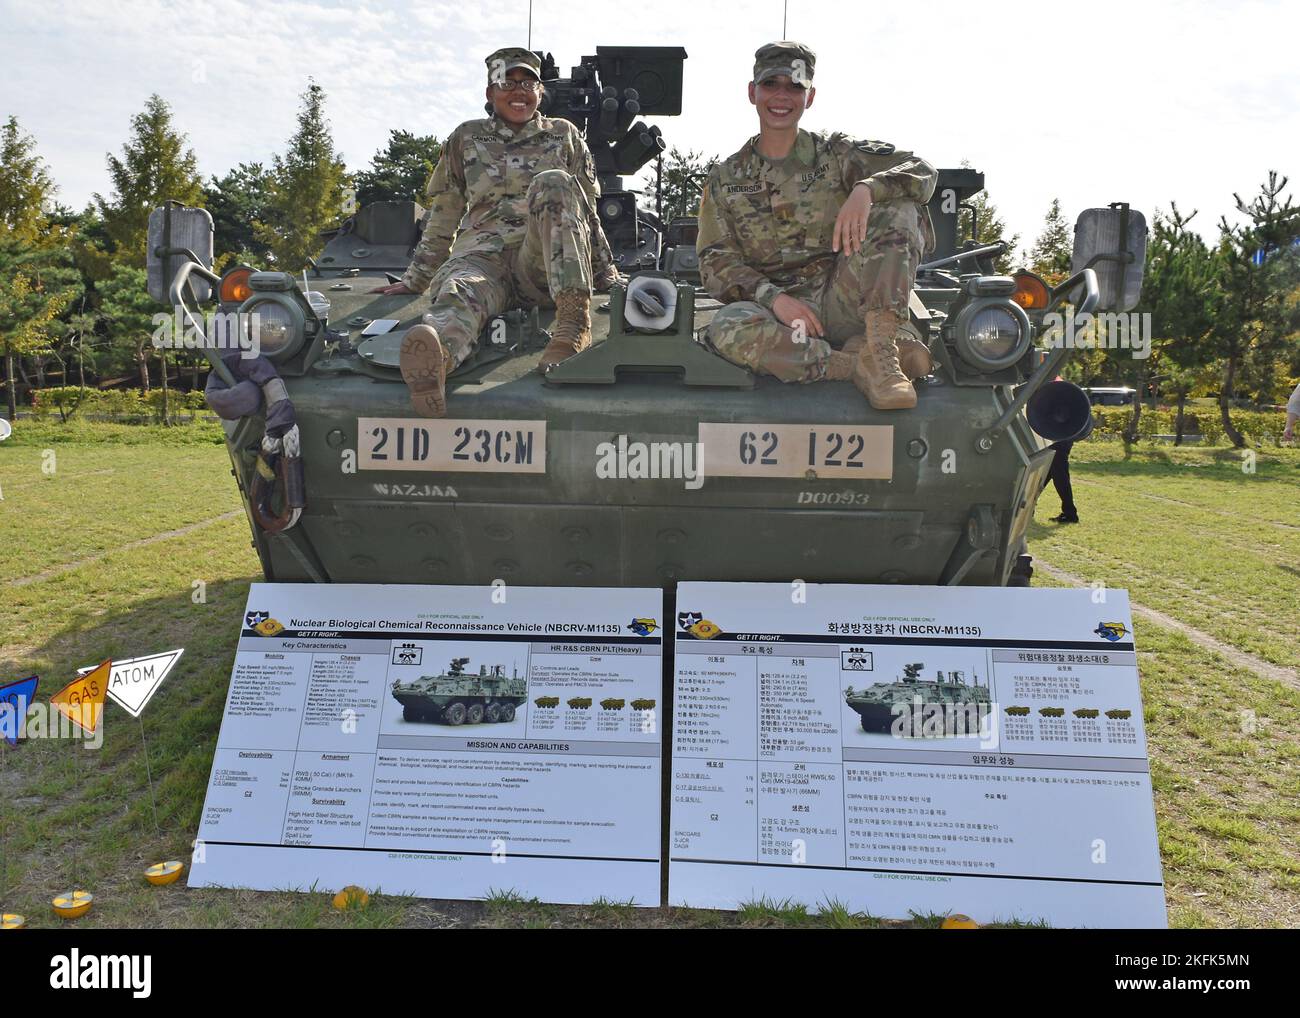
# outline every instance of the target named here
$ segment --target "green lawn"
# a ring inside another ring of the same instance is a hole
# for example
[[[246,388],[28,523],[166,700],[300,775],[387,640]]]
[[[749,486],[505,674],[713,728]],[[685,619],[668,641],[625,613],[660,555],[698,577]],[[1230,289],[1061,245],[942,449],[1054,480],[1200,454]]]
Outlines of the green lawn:
[[[0,678],[40,673],[45,697],[80,664],[184,645],[181,669],[160,691],[143,719],[159,810],[156,830],[146,782],[141,726],[110,706],[103,749],[93,753],[53,739],[0,747],[0,828],[4,834],[0,908],[24,913],[32,925],[52,925],[48,900],[75,885],[96,893],[96,908],[81,925],[134,926],[829,926],[937,925],[935,916],[881,918],[851,914],[835,901],[811,910],[781,902],[756,902],[737,914],[678,909],[636,910],[612,901],[576,908],[522,901],[507,892],[474,904],[375,896],[366,910],[335,913],[325,895],[151,888],[140,877],[145,865],[166,858],[188,858],[204,795],[248,582],[260,575],[217,428],[203,424],[174,429],[29,424],[0,448],[0,596]],[[1275,665],[1297,670],[1300,652],[1300,454],[1288,449],[1260,455],[1250,475],[1229,450],[1143,451],[1125,459],[1121,446],[1090,443],[1076,448],[1074,461],[1081,526],[1035,523],[1030,551],[1074,576],[1132,590],[1134,599]],[[1300,915],[1300,692],[1200,648],[1182,633],[1138,620],[1136,628],[1171,924],[1182,926],[1289,925]],[[1038,521],[1059,511],[1050,489],[1039,508]],[[56,470],[42,473],[44,449],[56,450]]]

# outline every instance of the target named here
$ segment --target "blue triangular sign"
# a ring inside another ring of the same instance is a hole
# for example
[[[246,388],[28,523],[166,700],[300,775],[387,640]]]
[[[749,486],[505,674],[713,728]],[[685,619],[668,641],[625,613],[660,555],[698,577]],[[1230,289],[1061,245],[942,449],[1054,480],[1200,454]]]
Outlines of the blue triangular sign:
[[[29,706],[34,698],[39,679],[34,675],[7,685],[0,687],[0,734],[12,745],[17,745],[19,734]]]

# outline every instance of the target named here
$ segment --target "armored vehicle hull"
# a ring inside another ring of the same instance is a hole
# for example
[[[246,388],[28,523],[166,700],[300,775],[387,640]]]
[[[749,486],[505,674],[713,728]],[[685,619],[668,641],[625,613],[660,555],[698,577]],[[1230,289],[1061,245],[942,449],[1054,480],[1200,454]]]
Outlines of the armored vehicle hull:
[[[493,447],[514,451],[521,422],[545,422],[544,438],[535,431],[534,457],[545,455],[546,473],[444,472],[368,467],[350,475],[341,469],[341,452],[396,445],[398,427],[409,444],[414,429],[407,391],[394,370],[388,385],[350,371],[285,380],[302,433],[309,499],[297,528],[274,535],[249,522],[266,578],[283,581],[485,584],[497,578],[528,585],[659,586],[689,579],[846,582],[1006,584],[1053,454],[1019,416],[1006,438],[982,455],[974,449],[972,435],[992,424],[1010,400],[994,389],[953,387],[939,379],[918,383],[918,407],[906,412],[875,412],[849,382],[795,387],[760,378],[753,390],[691,389],[671,378],[630,378],[614,387],[547,386],[534,371],[535,352],[498,363],[450,389],[451,424],[470,419],[470,435],[485,430]],[[813,468],[800,478],[710,476],[706,449],[703,486],[691,490],[681,478],[605,478],[597,475],[603,445],[668,443],[677,450],[698,448],[700,423],[749,424],[756,438],[783,426],[824,437],[867,426],[888,428],[889,479],[821,478]],[[227,428],[232,461],[246,497],[253,482],[262,421],[248,418]],[[418,318],[417,311],[367,307],[367,315]],[[956,471],[942,469],[948,450],[956,455]]]

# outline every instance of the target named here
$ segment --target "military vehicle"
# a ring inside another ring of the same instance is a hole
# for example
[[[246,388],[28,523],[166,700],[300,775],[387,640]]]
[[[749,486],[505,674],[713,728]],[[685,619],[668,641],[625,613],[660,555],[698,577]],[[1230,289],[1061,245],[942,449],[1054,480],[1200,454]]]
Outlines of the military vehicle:
[[[1077,718],[1086,719],[1098,718],[1099,713],[1098,709],[1088,708],[1078,708],[1072,712]]]
[[[920,734],[925,708],[934,704],[956,709],[944,717],[946,729],[955,729],[956,712],[972,710],[976,713],[967,719],[972,730],[977,731],[992,708],[988,686],[967,684],[964,671],[937,672],[935,681],[926,681],[921,676],[922,663],[904,664],[902,677],[894,682],[878,683],[861,691],[848,686],[844,692],[846,704],[860,716],[863,731],[888,734],[901,713],[919,711],[923,715],[919,719],[913,714],[914,724],[903,726],[903,735]]]
[[[452,659],[447,673],[423,676],[408,682],[394,681],[391,694],[403,705],[403,717],[406,721],[436,723],[452,725],[506,722],[514,721],[517,706],[526,699],[526,680],[516,676],[505,677],[502,665],[481,666],[478,675],[467,674],[464,667],[471,661],[467,656]]]
[[[600,702],[600,707],[604,710],[621,710],[625,705],[625,700],[618,698],[606,698]]]
[[[656,705],[656,700],[652,699],[636,699],[631,702],[631,709],[640,711],[653,709]]]
[[[1058,718],[1064,716],[1064,708],[1056,707],[1045,707],[1039,709],[1039,713],[1044,717],[1053,718]]]
[[[534,702],[537,707],[542,708],[554,708],[558,706],[560,698],[556,696],[545,696],[536,698]]]
[[[567,704],[570,708],[584,710],[590,708],[593,702],[591,697],[575,697],[567,700]]]
[[[1127,719],[1131,717],[1131,710],[1121,709],[1112,709],[1105,712],[1106,716],[1112,720]]]
[[[959,242],[959,216],[978,216],[971,200],[984,186],[974,169],[942,169],[929,208],[938,244],[915,278],[910,321],[936,360],[933,374],[917,381],[919,405],[908,411],[876,412],[849,382],[786,386],[728,363],[695,338],[719,305],[699,289],[694,220],[667,221],[639,203],[623,180],[657,158],[666,143],[642,118],[681,114],[684,49],[600,45],[566,76],[544,55],[545,114],[570,119],[585,131],[602,189],[598,212],[622,271],[631,277],[594,301],[595,345],[542,376],[534,370],[553,312],[513,309],[488,324],[478,355],[452,373],[446,420],[415,418],[397,363],[402,336],[428,310],[428,295],[382,296],[370,290],[401,278],[420,235],[423,209],[413,201],[386,201],[362,207],[330,235],[303,278],[299,265],[212,271],[212,221],[206,212],[168,204],[150,218],[149,291],[192,326],[209,330],[201,309],[214,309],[279,372],[267,395],[287,396],[298,431],[265,443],[266,411],[258,402],[228,411],[227,443],[265,577],[275,581],[671,586],[686,579],[1002,585],[1028,583],[1025,535],[1053,453],[1046,443],[1085,434],[1092,421],[1087,395],[1055,377],[1075,344],[1039,348],[1052,315],[1070,302],[1076,315],[1130,309],[1138,299],[1145,260],[1145,219],[1122,203],[1083,212],[1075,228],[1072,275],[1054,288],[1032,273],[997,274],[992,264],[1006,246]],[[752,126],[738,123],[717,136],[720,149],[738,148]],[[229,386],[238,381],[210,348],[213,372]],[[707,473],[690,477],[697,448]]]
[[[1011,706],[1004,709],[1006,714],[1010,716],[1021,717],[1027,716],[1030,712],[1030,708],[1027,706]]]

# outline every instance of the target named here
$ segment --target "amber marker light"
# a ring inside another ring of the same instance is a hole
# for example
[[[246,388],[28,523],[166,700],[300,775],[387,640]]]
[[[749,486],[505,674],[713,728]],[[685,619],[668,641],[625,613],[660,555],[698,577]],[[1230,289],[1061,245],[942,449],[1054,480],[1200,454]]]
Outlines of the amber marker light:
[[[1050,301],[1050,293],[1046,283],[1034,273],[1022,270],[1014,275],[1016,287],[1011,296],[1012,300],[1026,310],[1040,311],[1046,309]]]
[[[219,293],[221,304],[232,303],[241,304],[251,296],[252,292],[249,282],[253,270],[245,266],[241,266],[227,272],[221,279]]]
[[[82,917],[91,909],[93,902],[93,895],[83,890],[73,890],[57,896],[52,901],[53,912],[58,916],[65,919],[74,919]]]
[[[172,883],[178,879],[183,868],[183,864],[179,861],[168,861],[149,866],[144,872],[145,878],[150,884],[161,886]]]

